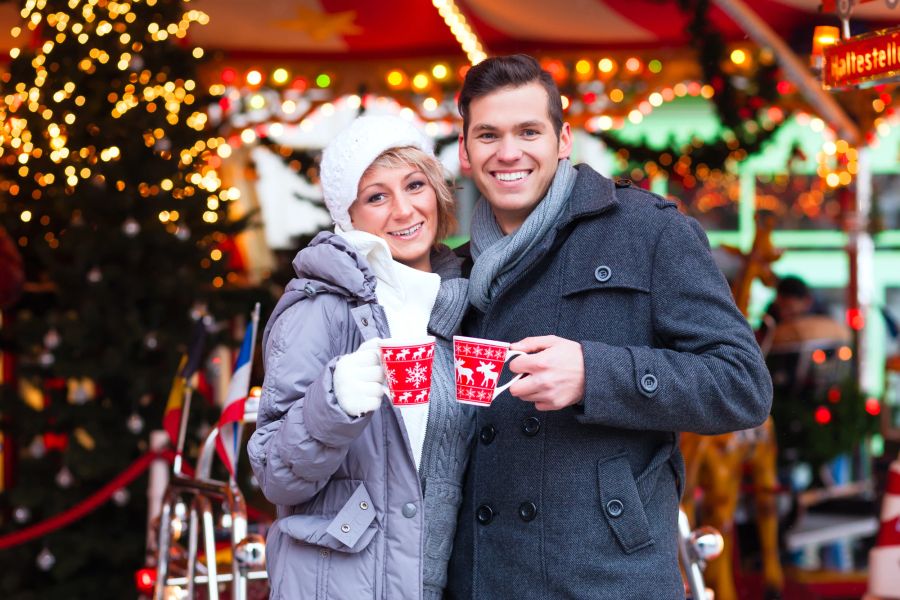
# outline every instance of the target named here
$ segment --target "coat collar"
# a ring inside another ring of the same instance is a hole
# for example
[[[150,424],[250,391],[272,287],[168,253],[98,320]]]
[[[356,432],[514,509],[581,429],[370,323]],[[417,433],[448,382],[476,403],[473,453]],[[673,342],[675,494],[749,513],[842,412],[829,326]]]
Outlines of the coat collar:
[[[570,195],[568,210],[560,225],[564,226],[583,217],[599,214],[615,207],[618,203],[615,192],[616,187],[614,182],[598,173],[586,164],[577,165],[578,174],[573,191]]]

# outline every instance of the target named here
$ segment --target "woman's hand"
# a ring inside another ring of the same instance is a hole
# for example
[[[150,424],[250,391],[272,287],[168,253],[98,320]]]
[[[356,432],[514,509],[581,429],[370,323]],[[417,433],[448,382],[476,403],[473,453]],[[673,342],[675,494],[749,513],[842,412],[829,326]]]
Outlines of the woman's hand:
[[[339,405],[349,416],[358,417],[379,408],[384,392],[384,374],[381,364],[378,343],[380,338],[374,338],[363,343],[355,352],[341,357],[335,365],[333,380],[334,392]]]

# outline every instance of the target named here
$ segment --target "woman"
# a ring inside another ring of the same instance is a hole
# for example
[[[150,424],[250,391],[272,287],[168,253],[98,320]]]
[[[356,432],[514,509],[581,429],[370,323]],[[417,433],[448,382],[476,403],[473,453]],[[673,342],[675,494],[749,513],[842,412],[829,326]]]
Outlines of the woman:
[[[473,429],[472,411],[454,400],[452,341],[466,307],[467,281],[461,278],[458,259],[439,241],[452,227],[452,197],[427,140],[405,120],[392,117],[360,117],[325,149],[320,173],[326,204],[336,225],[336,233],[321,233],[293,260],[296,273],[270,318],[263,335],[265,375],[257,428],[248,446],[252,467],[266,497],[278,506],[278,518],[268,534],[267,558],[272,598],[298,599],[441,598],[461,497],[461,482]],[[383,373],[379,361],[377,338],[424,336],[428,333],[437,339],[429,404],[397,408],[382,398]]]

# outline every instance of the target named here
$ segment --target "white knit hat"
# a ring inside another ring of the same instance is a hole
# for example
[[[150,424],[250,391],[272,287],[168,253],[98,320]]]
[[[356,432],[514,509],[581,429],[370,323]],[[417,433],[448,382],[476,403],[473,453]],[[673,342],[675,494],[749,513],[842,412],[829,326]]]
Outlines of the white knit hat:
[[[388,149],[404,147],[415,147],[433,157],[433,143],[410,122],[400,117],[381,115],[359,117],[333,139],[324,150],[320,167],[320,177],[325,203],[334,222],[347,232],[353,229],[348,211],[357,196],[359,182],[363,174],[376,158]]]

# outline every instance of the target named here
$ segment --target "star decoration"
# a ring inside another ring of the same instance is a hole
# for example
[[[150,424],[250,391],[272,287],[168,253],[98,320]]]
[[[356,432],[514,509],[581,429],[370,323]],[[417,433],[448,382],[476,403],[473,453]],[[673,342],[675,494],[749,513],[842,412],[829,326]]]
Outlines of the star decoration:
[[[297,15],[295,19],[277,21],[276,25],[283,29],[306,33],[314,42],[324,42],[339,36],[360,34],[363,30],[354,23],[357,15],[355,11],[346,11],[335,13],[328,13],[306,7],[298,7],[296,11]]]

